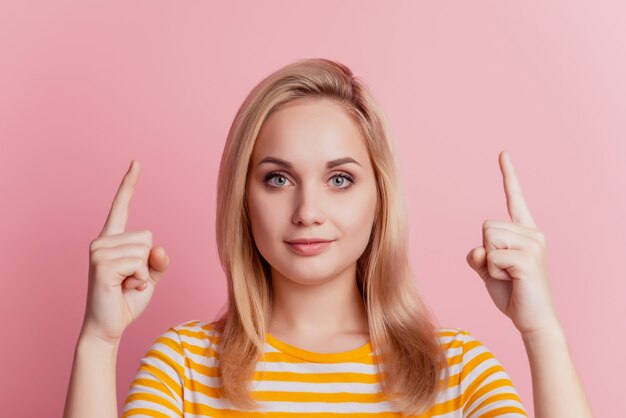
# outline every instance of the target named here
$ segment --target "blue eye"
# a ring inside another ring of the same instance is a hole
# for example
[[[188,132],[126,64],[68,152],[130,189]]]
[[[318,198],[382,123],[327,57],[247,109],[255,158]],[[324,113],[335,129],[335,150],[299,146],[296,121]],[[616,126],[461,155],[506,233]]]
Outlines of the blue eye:
[[[287,179],[284,175],[279,172],[271,172],[264,177],[264,183],[270,188],[276,189],[283,188],[282,185],[284,185]],[[346,173],[341,173],[332,177],[331,179],[341,179],[340,184],[335,183],[337,189],[341,190],[345,190],[349,188],[354,184],[354,180],[351,176]],[[269,181],[275,178],[282,179],[280,185],[272,185]],[[347,184],[345,180],[348,180]],[[343,185],[348,184],[345,186]]]

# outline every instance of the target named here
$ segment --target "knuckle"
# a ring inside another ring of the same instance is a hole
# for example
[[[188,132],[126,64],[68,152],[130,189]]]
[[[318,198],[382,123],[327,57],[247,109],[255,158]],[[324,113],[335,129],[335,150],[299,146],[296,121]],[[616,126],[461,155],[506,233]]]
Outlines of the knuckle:
[[[151,230],[144,230],[143,233],[145,237],[145,238],[149,244],[150,248],[152,246],[153,238],[153,234]]]
[[[491,251],[486,251],[486,260],[488,264],[492,263],[493,261],[493,252]]]
[[[96,263],[100,261],[102,251],[99,249],[94,249],[96,250],[92,250],[90,254],[90,259],[92,263],[92,264]]]
[[[101,276],[106,268],[106,262],[105,262],[102,260],[99,261],[94,263],[93,263],[92,267],[94,272],[96,276],[97,277]]]
[[[143,269],[139,268],[137,268],[132,275],[135,278],[139,280],[144,281],[145,279]]]
[[[90,243],[89,247],[89,251],[92,252],[96,250],[98,246],[99,241],[97,238],[93,240]]]
[[[544,233],[540,232],[538,232],[536,238],[539,243],[543,245],[547,244],[546,243],[546,237]]]
[[[532,249],[532,254],[536,256],[540,255],[543,249],[543,245],[538,241],[534,241],[531,247]]]
[[[484,220],[486,221],[483,221],[482,226],[483,230],[485,230],[489,228],[491,226],[492,222],[493,221],[488,220]]]

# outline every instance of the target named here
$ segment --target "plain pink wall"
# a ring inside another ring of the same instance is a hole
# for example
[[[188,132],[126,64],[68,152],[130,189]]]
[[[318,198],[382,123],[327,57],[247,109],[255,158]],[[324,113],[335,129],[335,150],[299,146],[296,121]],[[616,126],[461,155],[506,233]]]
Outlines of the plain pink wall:
[[[626,31],[624,2],[432,2],[323,1],[281,2],[95,2],[41,1],[5,2],[0,7],[0,181],[1,263],[0,316],[2,323],[2,414],[13,417],[60,416],[65,399],[75,344],[83,317],[87,285],[88,246],[102,227],[121,178],[134,157],[143,167],[132,202],[128,230],[151,229],[156,245],[165,245],[172,262],[147,311],[126,331],[117,361],[117,402],[122,405],[139,362],[154,339],[170,326],[192,319],[211,320],[225,301],[225,280],[218,262],[214,236],[215,186],[222,147],[235,112],[252,87],[273,70],[302,57],[325,57],[346,63],[368,85],[390,119],[400,155],[410,214],[412,260],[419,284],[442,325],[466,329],[484,342],[505,366],[530,413],[533,407],[531,377],[522,341],[510,320],[497,310],[478,276],[466,264],[465,255],[481,241],[481,224],[486,219],[509,220],[497,158],[500,150],[509,150],[535,221],[546,235],[556,304],[580,375],[596,416],[614,416],[623,389],[625,332],[626,186]]]

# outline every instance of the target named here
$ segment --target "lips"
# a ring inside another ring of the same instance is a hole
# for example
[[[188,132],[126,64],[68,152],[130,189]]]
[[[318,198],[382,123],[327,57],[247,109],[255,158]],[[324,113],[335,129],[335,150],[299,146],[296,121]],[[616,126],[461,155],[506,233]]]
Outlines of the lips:
[[[332,240],[325,239],[321,238],[301,238],[299,239],[292,240],[288,241],[284,241],[290,244],[310,244],[327,242],[331,242]]]
[[[309,256],[318,254],[322,252],[330,245],[332,241],[321,241],[313,242],[305,240],[296,240],[294,241],[286,242],[291,250],[297,254],[302,255]]]
[[[311,256],[312,255],[318,254],[324,251],[331,243],[331,241],[326,241],[322,242],[317,242],[306,244],[292,244],[288,243],[289,248],[295,253],[299,255]]]

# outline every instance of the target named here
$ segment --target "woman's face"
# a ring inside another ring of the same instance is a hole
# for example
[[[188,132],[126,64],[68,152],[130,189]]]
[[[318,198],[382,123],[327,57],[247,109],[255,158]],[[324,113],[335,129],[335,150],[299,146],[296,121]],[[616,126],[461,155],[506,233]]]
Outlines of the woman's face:
[[[261,130],[254,147],[247,183],[246,197],[253,234],[258,250],[271,266],[273,279],[278,275],[301,284],[319,284],[333,279],[355,263],[366,248],[375,217],[377,201],[377,187],[367,148],[357,125],[341,106],[329,100],[312,100],[308,99],[289,103],[270,116]],[[318,238],[331,241],[319,253],[303,255],[287,243],[287,240]]]

